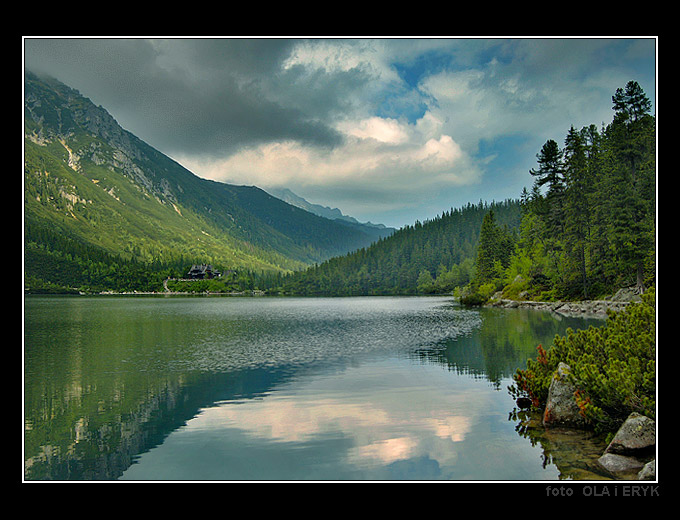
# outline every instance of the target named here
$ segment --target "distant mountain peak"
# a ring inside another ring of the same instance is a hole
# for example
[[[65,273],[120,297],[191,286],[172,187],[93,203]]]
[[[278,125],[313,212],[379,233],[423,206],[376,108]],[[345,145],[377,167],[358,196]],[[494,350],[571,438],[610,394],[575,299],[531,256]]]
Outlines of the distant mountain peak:
[[[269,188],[265,190],[272,195],[290,204],[322,217],[347,223],[359,226],[365,230],[371,230],[371,233],[381,236],[387,236],[394,232],[395,228],[389,228],[382,224],[374,224],[370,222],[361,223],[356,218],[346,215],[339,209],[312,203],[287,188]]]

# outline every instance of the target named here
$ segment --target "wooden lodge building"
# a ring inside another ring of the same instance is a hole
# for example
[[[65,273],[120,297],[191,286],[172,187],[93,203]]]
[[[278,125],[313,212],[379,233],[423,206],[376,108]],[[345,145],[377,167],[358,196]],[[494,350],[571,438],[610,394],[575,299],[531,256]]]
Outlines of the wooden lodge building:
[[[209,279],[216,278],[221,276],[220,272],[215,270],[212,265],[199,264],[201,265],[193,265],[189,272],[187,274],[189,279]]]

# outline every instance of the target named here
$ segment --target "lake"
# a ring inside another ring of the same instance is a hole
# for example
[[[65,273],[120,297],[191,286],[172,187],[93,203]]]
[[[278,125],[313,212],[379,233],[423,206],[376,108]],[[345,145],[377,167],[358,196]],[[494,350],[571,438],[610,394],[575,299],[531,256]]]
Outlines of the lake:
[[[604,325],[604,320],[562,317],[548,312],[523,309],[462,308],[449,297],[364,297],[336,298],[128,296],[27,296],[24,305],[24,480],[68,480],[385,481],[410,480],[521,481],[594,478],[586,458],[604,449],[601,438],[530,437],[518,427],[515,404],[507,389],[517,368],[525,368],[527,359],[535,357],[537,345],[550,346],[555,335],[573,329]]]

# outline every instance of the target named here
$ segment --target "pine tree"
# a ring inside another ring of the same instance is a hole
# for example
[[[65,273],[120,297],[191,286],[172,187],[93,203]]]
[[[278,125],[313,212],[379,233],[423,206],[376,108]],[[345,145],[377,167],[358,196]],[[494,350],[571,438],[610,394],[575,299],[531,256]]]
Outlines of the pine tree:
[[[536,188],[541,188],[547,184],[546,200],[549,207],[549,212],[546,216],[551,229],[555,231],[559,229],[561,232],[562,214],[562,207],[564,192],[564,175],[563,152],[559,148],[558,144],[553,140],[548,140],[543,146],[537,156],[539,168],[530,170],[531,175],[536,177],[535,184]]]
[[[635,81],[629,81],[626,86],[625,91],[621,88],[617,89],[615,94],[612,98],[613,104],[613,108],[617,115],[634,122],[645,116],[651,109],[651,102],[648,98],[639,84]]]
[[[514,242],[513,237],[507,227],[504,228],[497,225],[494,211],[490,209],[483,219],[480,232],[477,256],[475,286],[479,286],[486,283],[491,282],[503,275],[502,269],[507,268],[514,248]]]
[[[570,258],[575,265],[581,281],[583,298],[588,298],[588,286],[586,256],[589,234],[590,210],[589,201],[592,184],[588,174],[586,153],[582,133],[577,132],[572,125],[566,138],[564,151],[565,161],[565,177],[566,185],[564,205],[565,227],[565,245]]]

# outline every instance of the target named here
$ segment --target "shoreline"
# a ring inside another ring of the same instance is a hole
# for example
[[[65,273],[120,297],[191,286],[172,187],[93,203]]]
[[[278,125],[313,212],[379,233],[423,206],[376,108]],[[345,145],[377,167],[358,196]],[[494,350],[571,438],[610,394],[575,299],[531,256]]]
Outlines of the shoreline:
[[[606,319],[609,311],[618,312],[624,310],[627,306],[640,300],[639,296],[626,295],[622,298],[620,292],[610,299],[598,300],[568,301],[552,301],[516,300],[501,298],[493,298],[480,306],[487,308],[501,308],[508,309],[519,308],[531,309],[539,311],[548,311],[562,316],[579,317],[591,317],[601,319]],[[205,291],[201,292],[164,290],[166,291],[104,291],[89,293],[80,292],[68,293],[68,295],[80,296],[232,296],[266,296],[267,292],[260,290],[251,290],[227,292],[217,292]],[[66,293],[25,293],[25,295],[67,295]],[[457,302],[461,299],[449,294],[430,295],[433,296],[452,296]]]
[[[530,308],[530,309],[547,311],[566,316],[574,316],[593,317],[606,319],[608,310],[619,312],[635,301],[602,300],[566,301],[545,302],[541,301],[498,299],[493,299],[482,306],[494,308]]]
[[[504,299],[499,297],[501,292],[482,306],[488,307],[507,308],[531,308],[537,310],[544,310],[566,316],[592,317],[606,319],[608,311],[618,312],[624,310],[628,305],[642,301],[640,295],[636,293],[633,287],[625,287],[620,289],[613,295],[605,299],[572,301],[556,301],[552,302],[542,301]]]

